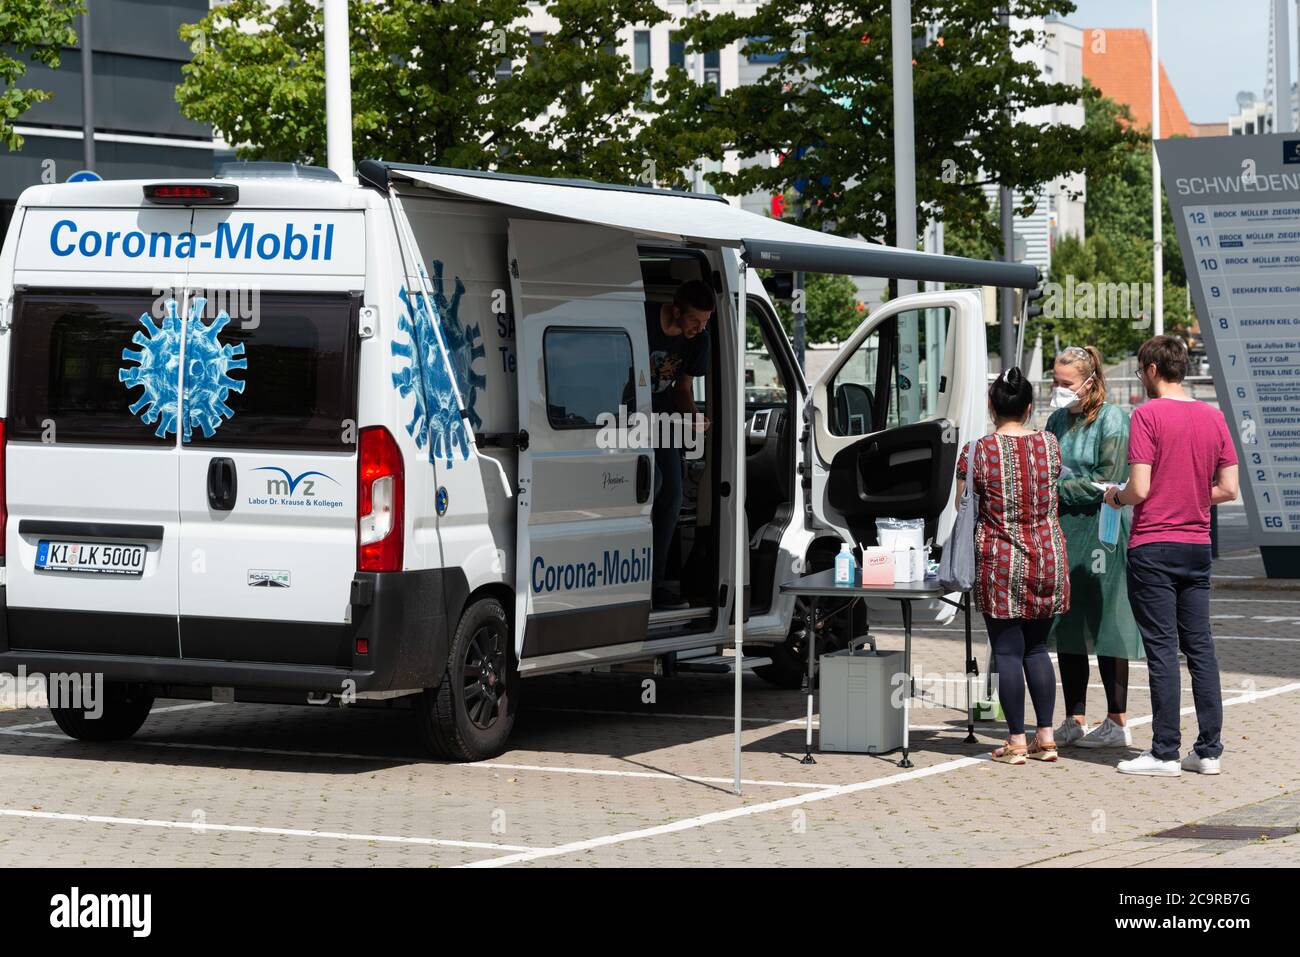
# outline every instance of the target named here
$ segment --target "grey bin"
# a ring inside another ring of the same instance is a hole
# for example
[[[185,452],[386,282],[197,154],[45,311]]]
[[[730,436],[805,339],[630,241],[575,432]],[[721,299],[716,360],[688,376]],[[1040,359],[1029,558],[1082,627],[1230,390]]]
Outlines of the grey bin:
[[[905,685],[904,656],[901,651],[876,651],[874,647],[870,650],[843,650],[823,655],[820,659],[820,716],[819,749],[824,752],[884,753],[903,747],[905,713],[902,704]]]

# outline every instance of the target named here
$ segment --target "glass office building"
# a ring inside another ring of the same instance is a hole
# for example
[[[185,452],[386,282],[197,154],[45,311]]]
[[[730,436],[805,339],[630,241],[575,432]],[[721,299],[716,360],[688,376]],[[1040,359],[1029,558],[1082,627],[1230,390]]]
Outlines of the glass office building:
[[[92,0],[91,29],[95,171],[104,178],[210,176],[214,169],[214,147],[211,127],[182,117],[174,95],[191,52],[177,35],[180,24],[196,22],[209,11],[209,0]],[[29,61],[27,72],[18,84],[48,90],[54,95],[19,118],[17,126],[25,141],[21,151],[13,152],[0,145],[0,240],[8,227],[18,195],[31,184],[64,180],[83,167],[83,52],[80,46],[64,50],[57,71]]]

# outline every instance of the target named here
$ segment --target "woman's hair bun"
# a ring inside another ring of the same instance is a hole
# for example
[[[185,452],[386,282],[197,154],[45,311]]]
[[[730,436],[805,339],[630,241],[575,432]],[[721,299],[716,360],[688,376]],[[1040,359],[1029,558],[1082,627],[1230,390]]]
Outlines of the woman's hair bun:
[[[1003,419],[1021,419],[1032,402],[1033,388],[1018,367],[1012,367],[1003,371],[989,388],[989,398],[996,415]]]

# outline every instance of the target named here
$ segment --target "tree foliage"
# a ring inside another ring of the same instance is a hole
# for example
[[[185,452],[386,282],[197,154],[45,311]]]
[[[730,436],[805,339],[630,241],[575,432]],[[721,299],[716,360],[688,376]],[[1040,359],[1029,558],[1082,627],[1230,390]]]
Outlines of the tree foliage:
[[[837,274],[807,273],[805,277],[804,295],[806,342],[814,344],[844,342],[866,317],[866,312],[858,303],[856,285],[850,277]],[[779,318],[787,334],[793,338],[794,326],[794,310],[792,300],[774,300]]]
[[[770,0],[749,13],[702,14],[682,25],[689,50],[716,50],[736,43],[743,55],[767,55],[778,59],[757,82],[717,94],[693,83],[682,68],[673,69],[659,90],[659,111],[643,138],[651,152],[686,166],[694,155],[720,160],[729,151],[759,162],[706,177],[721,192],[733,195],[802,187],[806,224],[838,233],[894,241],[894,137],[889,0]],[[1032,30],[1007,28],[997,16],[1004,7],[1019,18],[1072,12],[1073,4],[1051,0],[913,0],[913,67],[918,225],[939,214],[949,224],[972,231],[987,229],[985,183],[1000,182],[1026,194],[1069,172],[1106,166],[1124,130],[1039,123],[1015,118],[1027,110],[1096,98],[1096,92],[1043,79],[1036,64],[1012,55],[1041,40]],[[940,39],[924,45],[922,24],[930,24]]]
[[[21,150],[23,141],[15,127],[21,116],[37,104],[53,96],[49,91],[15,85],[26,73],[28,62],[38,62],[55,69],[59,66],[61,48],[78,44],[73,22],[83,9],[81,0],[3,0],[0,4],[0,140],[12,151]]]
[[[1153,247],[1151,233],[1152,164],[1149,132],[1144,131],[1121,149],[1121,161],[1112,171],[1089,177],[1084,240],[1065,236],[1054,248],[1050,277],[1052,293],[1059,287],[1065,308],[1045,309],[1042,328],[1045,336],[1058,335],[1063,343],[1094,344],[1109,358],[1131,354],[1153,332],[1150,320],[1153,295]],[[1163,310],[1166,331],[1176,334],[1186,331],[1191,321],[1186,284],[1186,274],[1166,197],[1163,201]],[[1086,126],[1128,126],[1132,120],[1128,108],[1102,98],[1088,104]],[[1134,283],[1141,292],[1140,306],[1131,301],[1124,311],[1118,286],[1134,291]],[[1091,303],[1085,296],[1094,293]]]
[[[649,90],[650,74],[633,72],[627,58],[615,52],[619,30],[630,23],[654,24],[669,16],[651,0],[551,0],[545,5],[560,27],[535,44],[524,22],[531,6],[523,0],[458,0],[454,3],[431,3],[426,0],[353,0],[349,4],[355,157],[554,175],[579,175],[629,183],[654,171],[634,145],[637,113]],[[180,32],[195,50],[176,95],[185,116],[211,124],[245,158],[323,162],[325,154],[323,12],[315,0],[232,0]]]

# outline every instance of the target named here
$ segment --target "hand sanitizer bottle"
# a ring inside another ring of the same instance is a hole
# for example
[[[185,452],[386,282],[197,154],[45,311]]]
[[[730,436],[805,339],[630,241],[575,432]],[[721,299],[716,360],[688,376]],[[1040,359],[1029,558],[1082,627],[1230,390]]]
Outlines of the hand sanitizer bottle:
[[[856,576],[856,564],[851,545],[842,542],[841,548],[835,559],[834,574],[834,583],[838,586],[851,586],[855,584]]]

